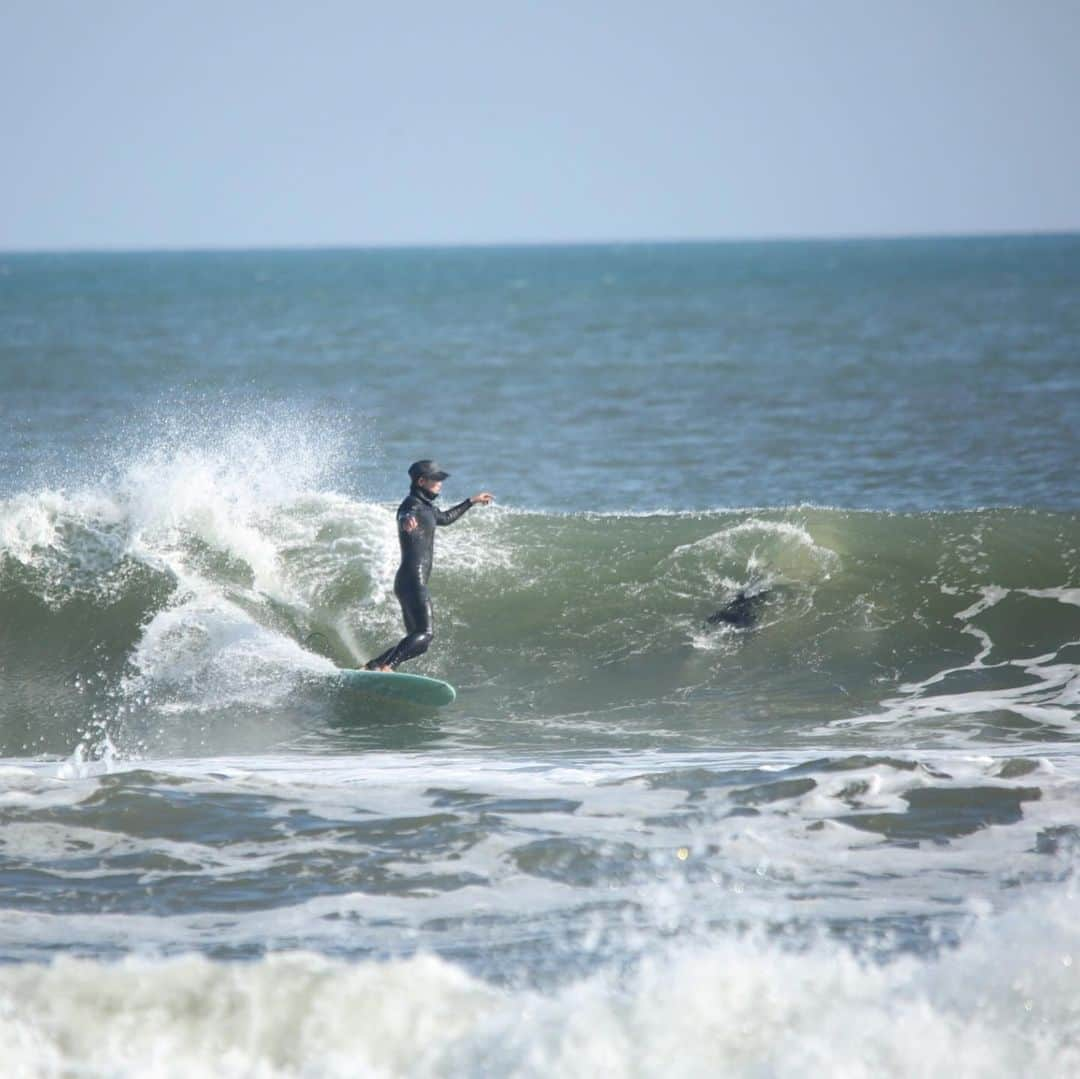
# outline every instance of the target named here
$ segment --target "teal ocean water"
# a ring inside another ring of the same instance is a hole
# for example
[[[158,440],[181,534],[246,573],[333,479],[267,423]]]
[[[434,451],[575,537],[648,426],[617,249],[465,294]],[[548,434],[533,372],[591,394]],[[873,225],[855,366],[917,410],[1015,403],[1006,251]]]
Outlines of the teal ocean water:
[[[1075,918],[1080,818],[1080,237],[435,250],[0,255],[0,1042],[15,1075],[169,1075],[1005,1075],[1080,1072],[1080,922]],[[430,455],[447,467],[446,503],[487,488],[498,498],[437,535],[434,647],[410,669],[452,681],[459,699],[437,713],[371,703],[335,684],[334,666],[357,666],[399,635],[393,508],[407,490],[406,465]]]

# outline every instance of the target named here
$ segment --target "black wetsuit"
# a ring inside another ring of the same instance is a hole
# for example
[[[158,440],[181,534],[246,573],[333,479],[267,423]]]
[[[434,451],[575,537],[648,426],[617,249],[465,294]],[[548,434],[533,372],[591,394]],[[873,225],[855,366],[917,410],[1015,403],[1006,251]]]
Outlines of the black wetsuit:
[[[432,569],[435,528],[455,523],[473,505],[469,498],[444,512],[435,507],[435,496],[415,483],[397,511],[397,528],[401,551],[401,564],[395,577],[394,590],[401,606],[407,634],[400,642],[368,663],[368,670],[384,666],[393,668],[426,652],[434,636],[433,613],[427,583]]]

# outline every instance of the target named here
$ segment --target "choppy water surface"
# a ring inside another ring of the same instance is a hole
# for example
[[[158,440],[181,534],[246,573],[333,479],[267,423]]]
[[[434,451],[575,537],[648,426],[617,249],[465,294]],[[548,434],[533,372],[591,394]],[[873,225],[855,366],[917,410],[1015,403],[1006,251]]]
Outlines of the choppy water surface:
[[[192,1075],[733,1074],[1064,1074],[1080,1070],[1080,931],[1074,873],[1080,840],[1080,492],[1076,487],[1080,241],[1040,240],[443,252],[3,257],[0,297],[0,955],[0,1039],[14,1074]],[[453,681],[459,700],[438,714],[386,709],[336,687],[332,670],[367,658],[398,634],[392,508],[405,464],[430,453],[450,467],[449,500],[489,486],[500,499],[437,536],[435,648],[414,669]],[[741,594],[752,602],[743,624],[708,620]]]

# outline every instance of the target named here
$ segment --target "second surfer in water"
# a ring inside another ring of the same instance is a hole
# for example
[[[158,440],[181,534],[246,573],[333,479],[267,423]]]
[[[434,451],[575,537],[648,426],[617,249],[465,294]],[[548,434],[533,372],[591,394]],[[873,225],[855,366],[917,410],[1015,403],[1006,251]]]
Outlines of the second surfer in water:
[[[367,670],[393,671],[402,663],[426,653],[434,636],[433,611],[427,584],[432,567],[435,527],[456,523],[474,504],[489,505],[494,496],[486,491],[475,495],[445,511],[439,510],[434,504],[448,475],[434,461],[425,459],[413,463],[409,469],[411,484],[409,493],[397,510],[397,529],[401,552],[401,563],[395,578],[394,591],[401,606],[407,635],[398,643],[367,663]]]

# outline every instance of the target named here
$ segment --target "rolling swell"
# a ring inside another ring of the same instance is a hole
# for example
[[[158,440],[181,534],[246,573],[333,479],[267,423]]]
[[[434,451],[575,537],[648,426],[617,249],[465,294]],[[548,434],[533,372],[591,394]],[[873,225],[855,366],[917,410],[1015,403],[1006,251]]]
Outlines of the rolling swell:
[[[1073,737],[1080,703],[1080,516],[1013,509],[910,515],[799,507],[648,515],[554,515],[503,509],[474,511],[460,526],[440,532],[433,588],[437,611],[436,647],[415,669],[452,680],[464,699],[448,725],[459,737],[581,744],[765,743],[790,736],[875,743]],[[244,500],[210,486],[179,501],[168,492],[150,508],[128,490],[23,495],[0,504],[0,670],[0,753],[62,753],[106,739],[123,753],[173,748],[222,750],[239,732],[263,745],[358,710],[326,693],[331,662],[355,666],[400,634],[391,586],[397,546],[389,508],[331,493],[289,489],[266,501]],[[709,624],[710,616],[740,594],[755,596],[754,617],[745,625]]]

